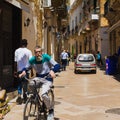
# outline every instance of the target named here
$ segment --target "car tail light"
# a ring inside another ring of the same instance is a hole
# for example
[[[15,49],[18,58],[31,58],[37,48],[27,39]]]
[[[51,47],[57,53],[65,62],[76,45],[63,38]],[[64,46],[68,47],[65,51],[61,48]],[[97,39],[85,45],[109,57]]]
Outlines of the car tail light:
[[[95,67],[96,65],[97,64],[92,64],[90,65]]]
[[[82,64],[79,64],[75,63],[75,66],[82,66]]]

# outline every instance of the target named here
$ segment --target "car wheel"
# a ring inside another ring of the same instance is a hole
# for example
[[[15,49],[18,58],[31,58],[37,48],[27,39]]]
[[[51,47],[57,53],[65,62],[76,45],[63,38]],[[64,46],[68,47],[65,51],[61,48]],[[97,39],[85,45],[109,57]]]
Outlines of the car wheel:
[[[78,74],[78,71],[76,70],[73,71],[75,72],[73,73]]]
[[[93,73],[96,74],[96,70],[94,70]]]

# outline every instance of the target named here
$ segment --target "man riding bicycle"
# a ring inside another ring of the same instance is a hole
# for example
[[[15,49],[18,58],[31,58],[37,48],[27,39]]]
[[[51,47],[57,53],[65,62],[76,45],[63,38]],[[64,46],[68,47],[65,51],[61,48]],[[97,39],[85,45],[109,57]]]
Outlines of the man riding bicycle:
[[[55,72],[59,72],[60,68],[60,66],[52,57],[47,54],[43,54],[42,52],[42,48],[40,46],[36,46],[34,50],[35,56],[32,56],[29,61],[29,62],[32,67],[36,72],[36,77],[38,77],[43,78],[49,74],[50,74],[50,77],[46,77],[46,81],[43,81],[42,87],[42,91],[41,96],[44,101],[44,104],[45,102],[47,109],[48,107],[49,113],[47,119],[48,120],[53,120],[54,118],[54,110],[53,106],[50,106],[50,100],[47,94],[48,90],[49,90],[53,83],[53,78],[55,78]],[[24,73],[25,69],[24,69],[22,74],[24,77],[25,71]]]

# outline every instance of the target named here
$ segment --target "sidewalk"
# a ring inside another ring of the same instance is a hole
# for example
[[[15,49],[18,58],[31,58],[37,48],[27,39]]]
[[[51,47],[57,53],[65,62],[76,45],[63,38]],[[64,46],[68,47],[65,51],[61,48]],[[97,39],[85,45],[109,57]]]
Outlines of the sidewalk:
[[[11,89],[7,90],[7,95],[11,101],[13,99],[17,96],[18,92],[17,94],[17,89],[15,88],[9,88]]]

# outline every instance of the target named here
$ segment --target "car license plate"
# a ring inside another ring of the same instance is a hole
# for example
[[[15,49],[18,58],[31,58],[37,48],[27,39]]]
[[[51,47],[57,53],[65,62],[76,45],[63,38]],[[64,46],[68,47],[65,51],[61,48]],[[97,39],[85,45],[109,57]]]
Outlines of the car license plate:
[[[84,70],[90,70],[90,68],[81,68]]]

